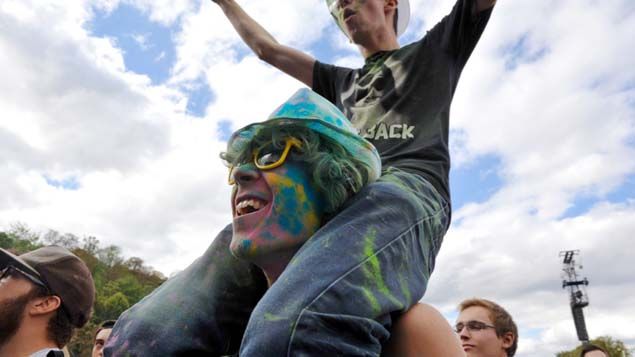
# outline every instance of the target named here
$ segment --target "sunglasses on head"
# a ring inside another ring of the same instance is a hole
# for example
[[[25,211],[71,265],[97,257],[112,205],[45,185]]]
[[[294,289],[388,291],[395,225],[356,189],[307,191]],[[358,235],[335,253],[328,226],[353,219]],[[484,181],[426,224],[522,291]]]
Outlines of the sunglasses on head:
[[[38,277],[31,273],[25,271],[13,265],[10,265],[0,271],[0,280],[5,278],[11,276],[16,273],[20,275],[28,280],[33,283],[44,288],[50,293],[50,288]]]
[[[489,325],[480,321],[472,320],[470,320],[465,323],[461,322],[457,323],[455,326],[455,331],[456,333],[460,333],[464,328],[468,328],[466,329],[471,332],[485,330],[483,329],[491,328],[495,329],[497,327],[490,325]]]
[[[285,139],[285,144],[284,148],[278,147],[271,142],[261,146],[253,151],[252,154],[253,162],[256,167],[261,170],[268,170],[276,168],[283,165],[292,147],[299,149],[302,147],[301,142],[295,138],[290,137]],[[234,173],[236,168],[244,163],[236,165],[231,165],[229,171],[228,183],[231,185],[235,185]]]

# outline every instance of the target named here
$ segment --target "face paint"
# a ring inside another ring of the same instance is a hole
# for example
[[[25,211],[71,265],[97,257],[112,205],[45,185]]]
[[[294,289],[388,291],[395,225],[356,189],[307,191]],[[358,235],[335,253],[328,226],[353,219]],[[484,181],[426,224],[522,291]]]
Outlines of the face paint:
[[[232,195],[233,221],[233,235],[230,249],[235,256],[251,261],[267,272],[268,267],[277,266],[283,268],[296,251],[320,228],[323,214],[323,199],[311,183],[311,178],[304,164],[288,159],[283,165],[274,169],[261,171],[252,164],[245,164],[237,168],[235,172],[236,184]]]

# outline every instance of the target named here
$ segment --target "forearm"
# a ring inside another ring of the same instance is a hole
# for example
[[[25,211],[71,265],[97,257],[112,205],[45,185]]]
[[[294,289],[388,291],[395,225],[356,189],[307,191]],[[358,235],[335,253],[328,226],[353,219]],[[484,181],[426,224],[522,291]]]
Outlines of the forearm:
[[[267,61],[267,58],[273,50],[278,44],[274,37],[270,34],[259,24],[244,11],[236,1],[232,0],[214,0],[219,5],[234,28],[242,39],[260,59]]]
[[[496,2],[496,0],[475,0],[474,8],[476,13],[486,10],[494,6]]]
[[[260,59],[274,66],[289,75],[304,83],[311,88],[312,84],[312,72],[315,59],[308,55],[302,52],[287,46],[281,45],[276,41],[274,37],[270,34],[244,11],[235,0],[212,0],[219,5],[233,26],[244,41]]]

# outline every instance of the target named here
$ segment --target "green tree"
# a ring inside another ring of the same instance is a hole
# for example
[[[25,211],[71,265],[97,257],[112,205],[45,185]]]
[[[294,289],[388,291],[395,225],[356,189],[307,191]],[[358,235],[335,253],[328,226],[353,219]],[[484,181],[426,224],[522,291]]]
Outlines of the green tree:
[[[18,255],[38,248],[42,246],[39,240],[40,238],[38,233],[33,231],[25,224],[20,222],[16,222],[11,224],[8,232],[3,232],[2,248],[7,249]]]
[[[119,264],[123,263],[123,259],[121,256],[121,248],[114,245],[110,245],[102,249],[99,249],[97,253],[99,259],[109,267],[114,267]]]
[[[128,298],[121,292],[117,292],[111,296],[106,299],[103,303],[103,320],[113,319],[117,319],[121,313],[128,309],[130,305]]]
[[[44,236],[44,242],[48,245],[55,245],[64,247],[70,250],[76,249],[79,245],[79,238],[73,234],[70,233],[62,234],[54,230],[49,230]]]
[[[5,232],[0,232],[0,248],[7,249],[9,249],[14,246],[15,242],[15,241],[10,235]]]
[[[602,336],[590,341],[591,343],[602,347],[608,351],[611,357],[633,357],[633,351],[627,348],[622,341],[614,339],[608,336]],[[579,357],[583,346],[581,345],[570,351],[564,351],[557,353],[556,357]]]
[[[99,327],[100,323],[90,320],[81,330],[77,330],[73,338],[67,347],[70,352],[72,356],[81,357],[87,356],[91,356],[95,333]]]
[[[97,254],[99,247],[99,241],[96,237],[90,236],[88,237],[84,237],[82,241],[82,249],[92,255],[97,255]]]

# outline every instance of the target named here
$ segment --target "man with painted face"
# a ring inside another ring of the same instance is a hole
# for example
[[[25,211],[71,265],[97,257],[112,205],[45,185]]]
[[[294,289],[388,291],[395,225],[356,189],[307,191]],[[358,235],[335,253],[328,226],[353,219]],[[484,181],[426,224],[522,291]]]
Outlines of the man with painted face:
[[[233,225],[220,234],[206,253],[183,272],[176,275],[120,317],[105,348],[105,355],[223,355],[237,352],[247,320],[254,332],[265,336],[273,342],[291,331],[296,345],[289,355],[340,355],[379,354],[389,337],[390,315],[381,311],[379,303],[390,304],[395,312],[403,312],[421,295],[410,290],[409,282],[425,278],[424,271],[410,272],[402,261],[420,261],[424,249],[402,252],[403,256],[394,257],[404,244],[400,239],[384,246],[385,254],[375,254],[377,233],[395,222],[405,222],[421,210],[433,211],[439,209],[432,200],[418,206],[404,204],[400,212],[388,211],[375,217],[378,222],[367,223],[360,211],[380,211],[387,198],[399,199],[407,193],[415,195],[427,186],[401,186],[403,173],[396,171],[380,177],[380,158],[375,148],[360,136],[338,109],[319,95],[305,89],[298,92],[275,111],[266,122],[250,125],[237,131],[228,142],[228,151],[222,155],[230,168],[228,180],[233,187],[232,198]],[[452,356],[452,338],[455,352],[461,350],[457,339],[439,314],[424,308],[427,324],[417,325],[432,342],[424,346],[429,351],[444,351],[444,355]],[[240,356],[276,356],[287,355],[274,344],[261,344],[259,351],[241,351]],[[417,230],[443,229],[441,222],[431,219],[420,223]],[[390,278],[385,274],[387,265],[398,272]],[[415,239],[413,232],[403,232],[403,239]],[[396,341],[402,341],[410,335],[405,330]],[[335,333],[335,338],[325,339],[325,334]],[[349,272],[343,276],[340,272],[343,265]],[[393,346],[388,351],[404,351]],[[324,293],[316,298],[316,290]],[[325,314],[339,308],[340,312]]]
[[[262,269],[270,288],[278,279],[294,256],[295,264],[305,255],[321,254],[313,250],[329,251],[328,247],[307,245],[308,252],[296,256],[297,251],[324,225],[337,213],[348,199],[368,184],[376,181],[380,174],[380,160],[376,149],[366,140],[355,134],[355,130],[334,106],[310,90],[302,89],[276,110],[267,121],[250,125],[235,132],[228,142],[228,150],[221,155],[230,168],[228,181],[233,187],[232,195],[233,231],[230,249],[235,257],[255,264]],[[328,257],[323,264],[332,263]],[[286,284],[282,281],[276,287]]]

